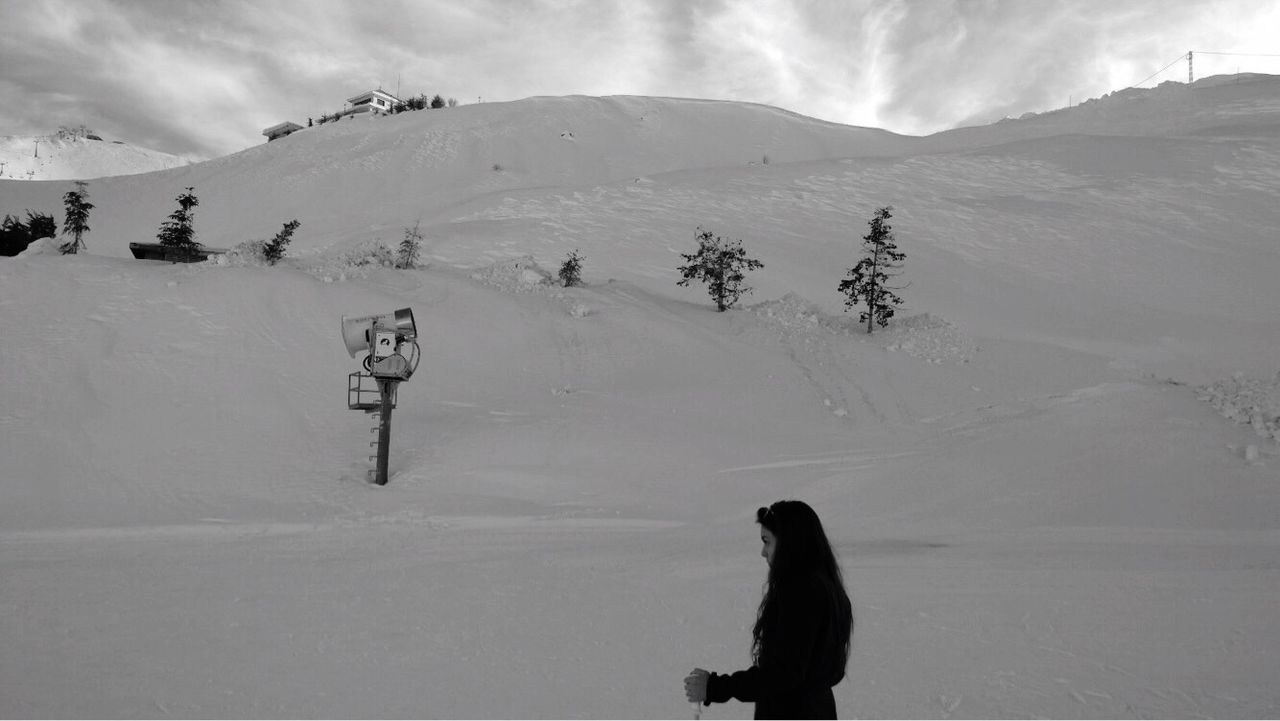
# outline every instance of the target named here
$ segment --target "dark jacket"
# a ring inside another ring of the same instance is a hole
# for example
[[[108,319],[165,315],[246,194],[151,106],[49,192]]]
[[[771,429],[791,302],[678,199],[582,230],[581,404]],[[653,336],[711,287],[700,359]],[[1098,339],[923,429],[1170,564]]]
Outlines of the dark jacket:
[[[775,605],[767,617],[758,662],[750,668],[727,675],[712,673],[708,679],[706,703],[719,703],[734,698],[744,702],[755,702],[755,719],[835,719],[836,711],[832,689],[844,676],[844,639],[839,638],[834,628],[836,614],[841,612],[833,590],[817,578],[803,580],[778,591]]]

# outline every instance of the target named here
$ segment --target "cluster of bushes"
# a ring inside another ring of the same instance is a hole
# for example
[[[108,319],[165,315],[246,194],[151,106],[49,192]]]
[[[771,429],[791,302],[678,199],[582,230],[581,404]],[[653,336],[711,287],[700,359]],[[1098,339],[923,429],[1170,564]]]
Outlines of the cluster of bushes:
[[[194,217],[193,209],[200,204],[192,186],[187,188],[176,199],[178,206],[161,225],[157,237],[163,247],[175,249],[177,257],[191,258],[202,248],[202,244],[195,240]],[[241,251],[268,265],[274,265],[282,259],[295,231],[300,227],[301,223],[296,218],[283,224],[282,228],[272,239],[251,241],[240,246]]]
[[[405,99],[391,107],[391,114],[428,109],[438,109],[446,107],[457,107],[458,101],[454,98],[445,99],[437,93],[434,97],[428,98],[424,93],[416,97]],[[331,122],[335,122],[348,115],[355,114],[349,109],[331,114],[324,114],[319,117],[318,123],[322,125]],[[311,118],[307,118],[309,127],[314,124]]]
[[[14,257],[27,249],[31,243],[43,238],[53,238],[58,234],[57,225],[52,215],[27,210],[27,219],[25,223],[18,217],[6,214],[0,225],[0,256]],[[88,200],[87,185],[86,181],[75,181],[75,190],[64,193],[65,215],[62,234],[70,237],[59,246],[62,254],[74,254],[84,247],[83,236],[89,230],[88,223],[89,210],[94,207]]]
[[[157,238],[161,246],[174,250],[177,258],[190,260],[204,247],[196,239],[194,223],[194,208],[200,204],[193,187],[188,187],[176,199],[178,206],[160,226]],[[55,237],[58,233],[57,225],[52,215],[28,210],[25,223],[21,218],[6,214],[0,225],[0,256],[15,256],[27,249],[36,240]],[[62,233],[67,238],[58,247],[63,254],[75,254],[85,247],[84,236],[89,230],[89,211],[95,207],[89,200],[86,181],[75,181],[75,188],[64,194],[65,214]],[[295,219],[284,224],[281,230],[269,241],[253,241],[254,253],[266,264],[273,265],[283,258],[294,233],[301,224]]]
[[[403,112],[427,109],[439,109],[447,106],[451,108],[456,106],[459,102],[454,98],[450,98],[446,100],[437,94],[429,100],[425,94],[422,94],[417,97],[406,99],[402,102],[395,105],[392,110],[397,114]]]
[[[57,230],[56,223],[51,215],[29,211],[28,209],[26,222],[19,216],[6,215],[0,223],[0,256],[15,256],[24,251],[33,242],[39,239],[55,237]]]
[[[905,288],[892,285],[892,279],[899,275],[905,254],[897,249],[889,220],[892,216],[890,205],[876,210],[869,223],[870,231],[863,238],[862,257],[839,284],[838,289],[845,298],[846,310],[862,304],[866,307],[860,314],[860,321],[866,323],[867,334],[873,332],[873,323],[885,328],[903,301],[895,292]],[[751,292],[751,288],[745,285],[745,273],[764,267],[761,262],[747,256],[740,240],[728,241],[698,227],[696,238],[699,248],[692,254],[681,254],[687,264],[678,269],[682,276],[677,285],[685,286],[695,280],[705,283],[709,294],[721,313],[733,306],[743,294]]]
[[[82,124],[76,127],[66,126],[60,126],[54,136],[60,140],[75,140],[79,138],[83,138],[100,140],[101,138],[93,133],[93,130]]]

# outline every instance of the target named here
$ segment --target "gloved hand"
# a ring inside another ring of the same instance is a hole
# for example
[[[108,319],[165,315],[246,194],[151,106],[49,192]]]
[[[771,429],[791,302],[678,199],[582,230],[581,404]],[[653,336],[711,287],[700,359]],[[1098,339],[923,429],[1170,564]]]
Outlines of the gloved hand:
[[[696,668],[684,679],[684,684],[688,701],[695,703],[700,703],[705,702],[707,695],[707,686],[710,672],[700,668]]]

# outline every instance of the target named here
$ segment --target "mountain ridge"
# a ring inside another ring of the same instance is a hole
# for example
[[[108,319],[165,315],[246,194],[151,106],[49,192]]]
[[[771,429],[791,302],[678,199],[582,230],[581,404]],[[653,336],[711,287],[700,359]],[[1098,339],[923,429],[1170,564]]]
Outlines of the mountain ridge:
[[[57,135],[19,136],[0,136],[0,179],[28,181],[91,180],[103,177],[142,174],[181,166],[190,163],[186,158],[114,140],[109,141],[90,133],[71,137],[61,137]]]

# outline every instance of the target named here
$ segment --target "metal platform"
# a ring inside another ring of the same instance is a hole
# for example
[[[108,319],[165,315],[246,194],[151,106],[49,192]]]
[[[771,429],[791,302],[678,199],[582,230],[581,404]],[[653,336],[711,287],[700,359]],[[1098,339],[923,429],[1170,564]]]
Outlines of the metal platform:
[[[349,373],[348,400],[348,408],[354,410],[362,410],[368,413],[379,411],[382,405],[380,389],[377,378],[369,374],[358,372]],[[391,407],[395,409],[397,399],[399,383],[392,383],[391,402]]]

